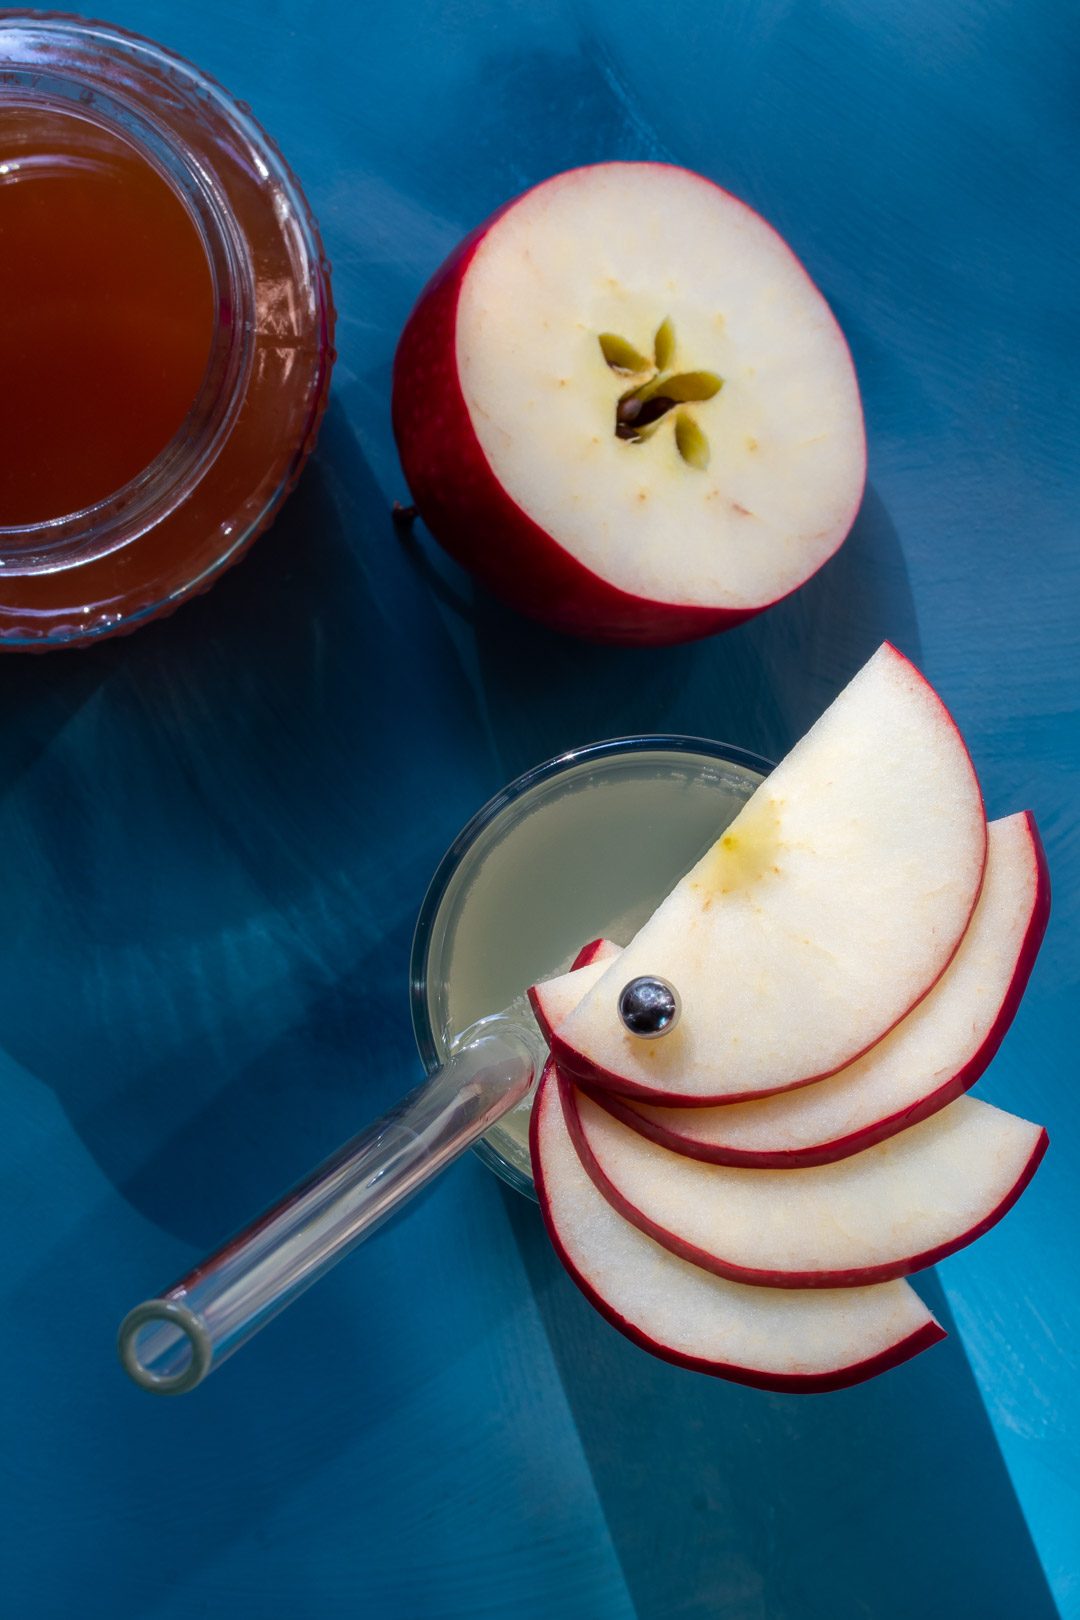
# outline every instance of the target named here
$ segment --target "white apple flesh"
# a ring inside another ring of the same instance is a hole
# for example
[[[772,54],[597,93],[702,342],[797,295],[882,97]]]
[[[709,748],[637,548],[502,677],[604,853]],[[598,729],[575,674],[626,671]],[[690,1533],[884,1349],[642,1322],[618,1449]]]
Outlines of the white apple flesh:
[[[704,635],[742,621],[795,590],[833,555],[851,528],[865,484],[865,442],[859,393],[848,348],[824,299],[781,237],[747,206],[701,176],[666,164],[614,162],[558,174],[504,207],[462,245],[425,288],[404,331],[394,364],[393,420],[403,468],[418,510],[445,548],[512,606],[557,628],[599,639],[663,643]],[[661,415],[631,440],[616,414],[627,393],[647,386]],[[600,341],[613,335],[638,354],[620,371]],[[708,398],[671,380],[704,375],[722,384]]]
[[[682,880],[555,1034],[552,1049],[561,1067],[588,1083],[656,1103],[701,1104],[741,1101],[800,1086],[832,1074],[878,1042],[928,992],[946,968],[968,925],[983,880],[987,829],[978,783],[962,739],[937,695],[901,653],[885,644],[756,792],[712,848]],[[629,979],[654,975],[670,981],[682,996],[682,1015],[675,1029],[653,1041],[631,1035],[618,1016],[618,994]]]
[[[670,1362],[755,1387],[792,1393],[834,1390],[858,1383],[903,1362],[945,1336],[943,1330],[907,1283],[891,1282],[872,1287],[794,1292],[749,1287],[723,1280],[675,1256],[626,1221],[596,1189],[577,1156],[567,1128],[554,1070],[549,1067],[539,1088],[531,1124],[532,1155],[538,1195],[550,1238],[571,1278],[604,1317],[639,1346]]]
[[[785,1288],[844,1287],[898,1278],[933,1264],[979,1237],[1007,1212],[1032,1177],[1047,1145],[1046,1132],[1039,1126],[964,1096],[931,1118],[861,1152],[834,1163],[802,1169],[756,1170],[705,1163],[667,1150],[616,1119],[562,1077],[562,1102],[579,1157],[597,1186],[623,1216],[673,1252],[721,1276],[747,1284]]]
[[[859,1151],[933,1114],[974,1085],[993,1058],[1019,1006],[1046,927],[1050,900],[1046,861],[1033,816],[1025,812],[989,824],[986,870],[978,904],[955,956],[933,989],[894,1029],[855,1062],[814,1085],[750,1102],[703,1108],[659,1107],[597,1089],[593,1098],[626,1123],[666,1147],[703,1160],[755,1168],[784,1168],[826,1163]],[[603,963],[537,987],[533,993],[556,1028],[604,970]]]

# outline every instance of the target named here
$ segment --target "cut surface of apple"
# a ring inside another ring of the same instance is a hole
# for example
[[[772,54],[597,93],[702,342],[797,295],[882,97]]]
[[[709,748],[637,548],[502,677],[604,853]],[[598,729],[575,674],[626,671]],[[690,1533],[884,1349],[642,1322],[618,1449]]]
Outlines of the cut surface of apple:
[[[426,287],[406,327],[394,362],[393,419],[404,472],[418,509],[442,545],[513,606],[560,629],[608,640],[676,641],[736,624],[799,587],[835,552],[852,526],[865,482],[865,443],[859,391],[847,345],[824,299],[781,237],[746,205],[701,176],[666,164],[612,162],[560,173],[505,206],[463,244]]]
[[[585,994],[620,954],[621,948],[611,940],[599,939],[584,947],[568,972],[533,985],[528,992],[529,1001],[544,1038],[550,1043],[554,1031],[572,1012]]]
[[[955,952],[977,901],[985,864],[986,826],[978,783],[961,737],[934,691],[903,656],[886,644],[876,653],[756,792],[715,844],[688,873],[558,1029],[551,1048],[561,1067],[589,1083],[658,1102],[698,1104],[736,1101],[788,1089],[834,1073],[877,1042],[932,988]],[[659,976],[675,986],[682,999],[681,1019],[661,1040],[630,1035],[618,1016],[618,992],[636,976]]]
[[[827,1391],[853,1385],[899,1364],[945,1336],[943,1330],[907,1283],[891,1282],[866,1288],[793,1292],[748,1287],[723,1280],[675,1256],[625,1220],[598,1191],[583,1168],[569,1135],[554,1071],[549,1067],[540,1085],[531,1125],[534,1172],[541,1206],[550,1237],[568,1273],[597,1310],[635,1343],[667,1361],[756,1387],[791,1392]]]
[[[929,1119],[859,1153],[833,1163],[810,1168],[762,1170],[703,1163],[664,1148],[619,1121],[562,1078],[563,1104],[571,1134],[586,1169],[619,1212],[672,1251],[731,1280],[762,1286],[804,1288],[861,1285],[904,1276],[934,1263],[980,1236],[1008,1211],[1033,1175],[1048,1142],[1044,1129],[972,1098],[962,1097]]]
[[[989,823],[986,871],[978,904],[954,958],[932,990],[893,1030],[855,1062],[817,1084],[750,1102],[703,1108],[659,1107],[597,1089],[594,1098],[618,1117],[668,1148],[709,1161],[762,1168],[822,1164],[861,1150],[934,1113],[973,1086],[991,1061],[1017,1010],[1046,927],[1050,900],[1045,858],[1033,816],[1023,813]],[[558,1026],[575,1004],[573,986],[555,980],[548,1008]],[[573,978],[583,994],[595,983],[602,965]],[[539,986],[537,995],[547,1000],[547,986]]]

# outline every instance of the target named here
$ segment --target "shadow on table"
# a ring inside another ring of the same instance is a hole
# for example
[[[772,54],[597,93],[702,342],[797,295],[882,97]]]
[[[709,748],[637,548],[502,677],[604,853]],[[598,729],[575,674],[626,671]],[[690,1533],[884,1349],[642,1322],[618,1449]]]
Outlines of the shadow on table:
[[[165,1286],[190,1260],[176,1261],[179,1245],[138,1233],[109,1200],[87,1208],[64,1241],[39,1255],[21,1282],[4,1290],[4,1310],[20,1327],[5,1363],[5,1394],[11,1413],[45,1412],[52,1449],[46,1459],[33,1424],[18,1426],[9,1465],[32,1483],[50,1468],[49,1507],[72,1525],[64,1556],[86,1586],[85,1615],[154,1614],[173,1586],[213,1590],[215,1562],[234,1545],[253,1538],[256,1549],[313,1496],[338,1489],[355,1494],[356,1543],[361,1549],[373,1522],[392,1535],[394,1527],[385,1496],[421,1483],[398,1459],[394,1425],[459,1358],[465,1361],[510,1301],[478,1323],[456,1314],[438,1335],[415,1330],[417,1293],[446,1254],[423,1221],[396,1234],[388,1227],[241,1350],[236,1360],[181,1400],[160,1400],[127,1385],[112,1349],[120,1319],[155,1283]],[[272,1592],[255,1582],[257,1610],[229,1604],[228,1613],[314,1615],[307,1607],[276,1609]],[[184,1207],[199,1202],[198,1156],[190,1166]],[[445,1188],[445,1225],[454,1226],[453,1188]],[[88,1501],[108,1505],[103,1513],[79,1518]],[[151,1249],[162,1268],[155,1276],[145,1271]],[[136,1246],[133,1253],[117,1238],[122,1230]],[[10,1544],[17,1568],[26,1550]],[[68,1609],[45,1607],[33,1613],[68,1614]]]
[[[885,638],[892,640],[917,663],[920,656],[918,624],[899,537],[882,502],[871,488],[850,536],[835,558],[805,586],[771,610],[728,633],[699,642],[666,648],[598,646],[554,633],[508,612],[485,593],[476,592],[471,611],[490,726],[499,749],[502,774],[510,778],[537,761],[589,740],[648,731],[671,731],[722,739],[774,759],[781,757]]]
[[[420,1079],[408,1018],[408,940],[427,882],[449,840],[491,788],[489,753],[474,699],[429,593],[398,549],[385,500],[344,418],[332,407],[314,460],[273,528],[209,594],[127,640],[0,665],[0,837],[12,856],[5,872],[8,964],[0,984],[0,1044],[9,1057],[52,1088],[89,1151],[117,1187],[151,1220],[203,1248],[222,1236]]]
[[[505,1201],[639,1620],[909,1620],[980,1616],[984,1620],[1054,1620],[1055,1607],[936,1275],[927,1273],[918,1286],[952,1336],[911,1363],[858,1388],[823,1396],[785,1396],[754,1391],[677,1369],[643,1354],[595,1315],[561,1270],[534,1210],[508,1192]]]
[[[181,1273],[421,1079],[408,1016],[408,954],[415,917],[432,870],[452,836],[494,785],[476,703],[430,594],[397,546],[385,501],[345,421],[332,407],[314,460],[274,527],[209,594],[133,637],[80,652],[0,663],[0,836],[10,856],[5,871],[6,960],[0,983],[0,1066],[16,1066],[51,1089],[91,1160],[151,1229],[121,1216],[90,1170],[77,1203],[57,1184],[58,1239],[8,1291],[4,1304],[55,1357],[66,1381],[58,1397],[95,1420],[73,1423],[65,1480],[79,1490],[87,1479],[141,1540],[172,1548],[178,1510],[188,1572],[266,1519],[443,1370],[447,1355],[468,1354],[472,1323],[453,1342],[401,1335],[426,1258],[408,1213],[254,1342],[190,1401],[157,1403],[126,1388],[109,1350],[125,1310]],[[9,1396],[28,1405],[39,1398],[45,1369],[19,1345]],[[455,1203],[452,1186],[428,1193]]]

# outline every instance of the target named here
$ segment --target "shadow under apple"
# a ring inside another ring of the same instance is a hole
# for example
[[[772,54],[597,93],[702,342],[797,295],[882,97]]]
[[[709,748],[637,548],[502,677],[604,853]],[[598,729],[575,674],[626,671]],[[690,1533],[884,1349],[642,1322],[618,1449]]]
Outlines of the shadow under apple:
[[[1055,1607],[936,1274],[919,1278],[919,1289],[953,1336],[908,1364],[855,1389],[819,1396],[780,1395],[748,1389],[673,1367],[644,1354],[595,1314],[560,1268],[535,1208],[506,1192],[506,1209],[533,1287],[617,1555],[639,1620],[866,1620],[907,1620],[915,1614],[938,1620],[960,1615],[1051,1620]]]
[[[671,732],[716,738],[775,759],[781,758],[884,639],[892,640],[918,664],[920,652],[917,620],[899,537],[879,496],[870,488],[849,538],[834,558],[800,590],[765,613],[727,633],[698,642],[665,648],[605,647],[558,634],[517,615],[428,552],[434,544],[423,529],[409,542],[415,560],[451,609],[466,615],[475,646],[488,723],[505,779],[567,748],[603,738],[645,732]]]

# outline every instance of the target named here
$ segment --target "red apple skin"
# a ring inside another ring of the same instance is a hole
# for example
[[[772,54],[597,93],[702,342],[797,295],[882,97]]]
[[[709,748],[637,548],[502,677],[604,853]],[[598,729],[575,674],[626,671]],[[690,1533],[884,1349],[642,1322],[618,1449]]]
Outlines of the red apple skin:
[[[615,1310],[574,1266],[563,1246],[552,1218],[537,1144],[540,1110],[534,1105],[530,1127],[530,1142],[535,1186],[544,1222],[554,1249],[568,1275],[595,1310],[630,1341],[653,1356],[671,1364],[753,1388],[789,1394],[828,1393],[860,1384],[905,1362],[947,1337],[946,1331],[934,1320],[876,1355],[847,1366],[816,1374],[779,1374],[690,1356],[648,1337]],[[540,1083],[548,1082],[553,1067],[550,1062]]]
[[[702,1107],[749,1101],[790,1091],[829,1077],[862,1056],[882,1039],[930,993],[956,954],[980,897],[977,891],[949,958],[916,1000],[897,1017],[892,1024],[861,1049],[848,1055],[835,1068],[779,1086],[753,1091],[689,1096],[644,1085],[605,1069],[572,1046],[555,1030],[550,1043],[551,1054],[561,1071],[592,1094],[593,1089],[614,1092],[623,1097],[666,1106]],[[885,641],[884,645],[906,664],[927,689],[947,723],[959,740],[979,803],[983,806],[981,863],[985,875],[987,839],[984,804],[980,784],[959,728],[941,697],[909,659],[891,643]],[[1045,854],[1039,844],[1043,866],[1046,872]],[[1048,892],[1048,872],[1045,879]]]
[[[1047,927],[1051,903],[1050,877],[1045,852],[1032,812],[1024,812],[1036,874],[1036,891],[1033,909],[1016,961],[1009,988],[981,1045],[961,1068],[927,1095],[905,1109],[843,1137],[795,1149],[760,1152],[714,1143],[700,1143],[642,1114],[625,1098],[598,1087],[583,1086],[590,1098],[622,1122],[667,1149],[701,1161],[748,1168],[803,1168],[837,1161],[873,1145],[931,1116],[968,1090],[978,1081],[996,1054],[1018,1010]]]
[[[571,1081],[560,1074],[560,1093],[568,1126],[581,1163],[599,1191],[621,1215],[668,1250],[698,1266],[728,1280],[755,1286],[799,1289],[857,1287],[904,1277],[932,1266],[983,1236],[1013,1207],[1033,1177],[1049,1144],[1048,1133],[1042,1130],[1020,1175],[997,1206],[972,1228],[950,1241],[935,1248],[878,1265],[832,1271],[800,1271],[782,1272],[744,1267],[701,1249],[655,1223],[610,1182],[599,1165],[586,1138],[576,1104],[575,1089]]]
[[[482,239],[518,198],[506,203],[466,238],[425,285],[401,335],[393,367],[392,424],[405,478],[420,516],[446,551],[512,608],[557,630],[600,642],[666,645],[702,638],[742,623],[774,603],[739,610],[651,600],[626,593],[582,565],[512,500],[496,477],[474,433],[458,375],[456,359],[457,310],[463,281]],[[836,550],[852,527],[861,502],[865,471],[864,476],[848,520],[838,528]]]

